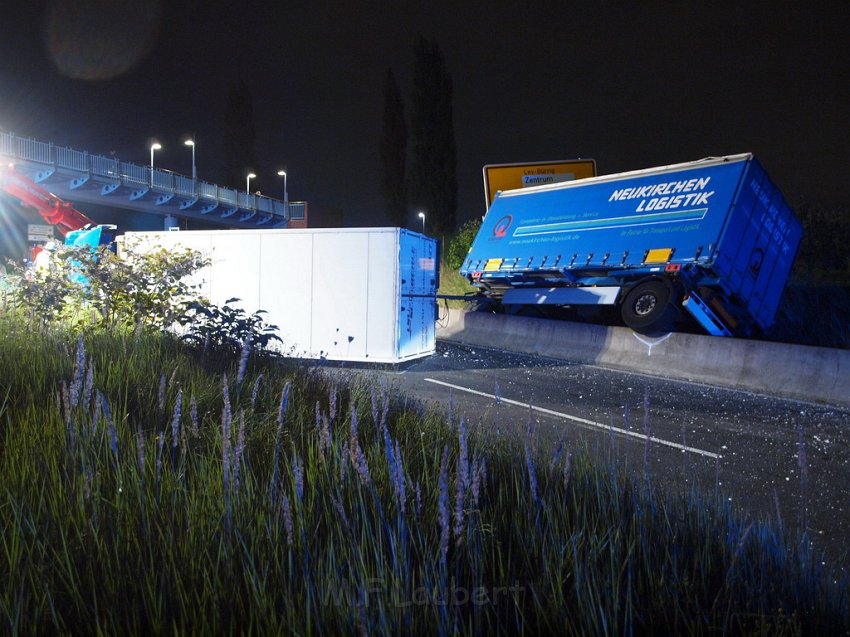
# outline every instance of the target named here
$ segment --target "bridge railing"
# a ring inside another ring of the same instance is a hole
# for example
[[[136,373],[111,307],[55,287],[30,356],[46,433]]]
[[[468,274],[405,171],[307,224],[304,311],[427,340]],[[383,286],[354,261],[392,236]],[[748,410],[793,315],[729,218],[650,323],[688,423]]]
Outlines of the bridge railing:
[[[23,155],[28,157],[35,161],[49,163],[51,159],[51,153],[52,145],[27,138],[16,137],[14,147],[18,156]]]
[[[176,194],[187,196],[195,196],[196,181],[188,177],[174,173],[174,189]]]
[[[89,157],[87,153],[63,147],[53,147],[52,157],[47,154],[48,159],[42,159],[36,156],[38,153],[19,153],[18,157],[42,163],[51,164],[56,167],[66,168],[84,172],[89,172]],[[40,141],[35,143],[42,144]]]
[[[149,167],[136,165],[126,162],[120,162],[120,167],[119,176],[122,182],[137,186],[146,186],[149,182]]]
[[[218,199],[217,188],[214,184],[210,184],[206,182],[202,182],[198,184],[198,193],[200,197],[211,199]]]
[[[307,202],[289,202],[288,205],[288,214],[287,218],[293,220],[301,220],[305,219],[307,210]]]
[[[160,190],[162,190],[172,194],[174,193],[174,185],[173,174],[168,171],[157,169],[150,169],[151,181],[151,186]]]
[[[281,201],[261,195],[246,193],[197,180],[166,170],[143,166],[100,155],[91,155],[87,152],[59,146],[6,132],[0,130],[0,154],[15,159],[33,162],[56,168],[68,169],[118,181],[135,188],[148,186],[162,192],[190,197],[195,196],[213,200],[223,205],[258,211],[290,219],[288,212],[293,213],[291,218],[300,220],[298,203],[290,203],[288,207]]]
[[[120,175],[120,163],[118,159],[101,156],[90,156],[91,168],[91,172],[94,174],[112,179],[118,179]]]

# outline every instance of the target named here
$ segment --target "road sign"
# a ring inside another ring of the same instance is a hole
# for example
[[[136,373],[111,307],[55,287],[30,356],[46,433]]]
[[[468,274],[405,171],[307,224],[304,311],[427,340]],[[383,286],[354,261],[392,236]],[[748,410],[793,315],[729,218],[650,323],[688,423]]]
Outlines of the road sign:
[[[28,242],[45,242],[54,239],[54,230],[52,225],[42,224],[28,224]]]
[[[488,209],[498,191],[508,190],[597,176],[595,159],[576,159],[574,160],[546,161],[526,163],[490,164],[483,167],[484,184],[486,205]]]

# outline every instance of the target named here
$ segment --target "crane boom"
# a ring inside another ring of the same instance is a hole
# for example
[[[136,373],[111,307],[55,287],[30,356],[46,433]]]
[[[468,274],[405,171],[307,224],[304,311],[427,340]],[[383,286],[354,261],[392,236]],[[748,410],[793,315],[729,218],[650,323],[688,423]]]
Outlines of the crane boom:
[[[42,216],[45,221],[54,226],[62,236],[66,237],[68,233],[94,224],[94,222],[67,202],[54,195],[47,190],[15,170],[13,166],[1,166],[0,171],[0,190],[20,201],[22,205],[33,208]]]

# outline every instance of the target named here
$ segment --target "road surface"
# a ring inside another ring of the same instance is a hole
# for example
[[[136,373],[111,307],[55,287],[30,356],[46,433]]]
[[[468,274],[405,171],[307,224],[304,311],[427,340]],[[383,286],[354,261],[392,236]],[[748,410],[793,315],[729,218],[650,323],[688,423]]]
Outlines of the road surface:
[[[392,389],[423,401],[449,405],[473,427],[481,427],[490,435],[526,436],[530,414],[538,444],[555,446],[562,440],[569,445],[585,444],[593,451],[612,455],[634,475],[648,475],[655,484],[677,491],[696,483],[727,500],[748,518],[780,520],[786,527],[800,529],[804,523],[816,551],[825,553],[824,562],[850,569],[850,459],[850,411],[839,407],[774,398],[751,393],[598,368],[592,366],[441,342],[435,355],[395,371],[345,370],[382,378]]]

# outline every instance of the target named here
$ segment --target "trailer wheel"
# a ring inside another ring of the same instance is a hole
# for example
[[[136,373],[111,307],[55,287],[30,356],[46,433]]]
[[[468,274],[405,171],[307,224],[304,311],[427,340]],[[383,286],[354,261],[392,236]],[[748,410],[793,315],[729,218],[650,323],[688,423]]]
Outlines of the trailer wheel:
[[[624,323],[635,331],[644,333],[663,332],[669,332],[672,328],[678,312],[671,302],[672,292],[670,286],[661,281],[649,281],[637,285],[628,293],[621,307],[621,313]]]

